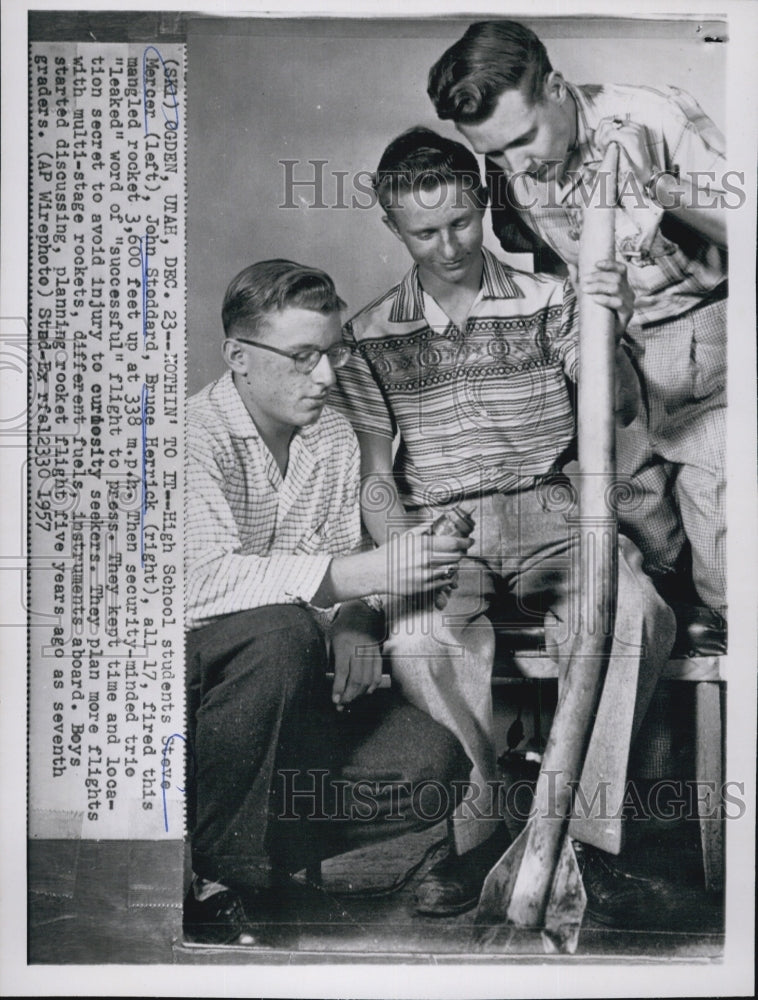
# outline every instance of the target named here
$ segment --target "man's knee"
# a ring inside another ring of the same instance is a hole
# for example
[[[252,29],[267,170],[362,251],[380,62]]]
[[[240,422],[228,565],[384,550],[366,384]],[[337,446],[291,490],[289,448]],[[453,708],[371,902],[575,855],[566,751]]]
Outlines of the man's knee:
[[[188,642],[188,676],[197,674],[199,682],[196,686],[207,697],[213,690],[216,697],[231,684],[239,697],[248,688],[256,697],[266,690],[292,690],[306,683],[315,675],[326,671],[326,648],[323,633],[309,610],[297,605],[274,605],[239,613],[208,627],[192,646]],[[188,683],[188,694],[193,686]]]
[[[674,614],[657,592],[652,582],[642,569],[642,555],[636,545],[624,536],[620,536],[619,544],[618,603],[619,613],[644,620],[648,630],[654,633],[659,639],[661,648],[673,643],[676,627]]]
[[[403,664],[404,669],[424,673],[433,678],[439,675],[446,677],[451,673],[464,671],[468,676],[481,674],[485,682],[489,684],[494,656],[494,634],[491,622],[486,616],[480,615],[473,620],[462,624],[455,618],[449,619],[446,609],[428,616],[411,616],[391,622],[389,633],[384,645],[384,653],[392,662],[394,671],[397,664]]]
[[[287,682],[298,683],[317,674],[324,674],[326,670],[326,645],[323,633],[310,610],[297,605],[280,605],[271,607],[271,617],[266,638],[268,649],[268,666],[277,676],[281,683]]]

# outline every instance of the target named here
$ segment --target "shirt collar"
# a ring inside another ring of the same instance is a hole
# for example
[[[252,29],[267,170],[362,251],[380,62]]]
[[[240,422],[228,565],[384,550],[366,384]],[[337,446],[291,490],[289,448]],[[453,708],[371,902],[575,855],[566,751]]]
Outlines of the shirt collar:
[[[230,436],[238,438],[256,438],[260,437],[254,422],[243,402],[233,380],[232,372],[228,369],[217,381],[213,386],[210,393],[213,404],[217,408]]]
[[[512,271],[484,246],[482,250],[484,262],[482,281],[482,297],[491,299],[506,298],[523,298],[524,294],[514,279]]]
[[[483,261],[482,284],[482,299],[503,298],[524,298],[523,292],[513,278],[509,268],[501,262],[486,247],[482,247]],[[418,276],[418,265],[414,265],[397,287],[395,297],[389,317],[390,321],[399,323],[418,321],[424,319],[423,295]]]
[[[595,132],[599,122],[598,113],[592,97],[600,91],[601,87],[586,87],[581,89],[567,82],[566,86],[575,103],[577,132],[574,146],[567,159],[567,171],[576,183],[584,168],[597,166],[601,161],[602,157],[594,142]]]
[[[417,321],[423,319],[424,315],[421,287],[418,278],[418,265],[414,264],[397,287],[393,304],[390,312],[389,321],[399,323]]]
[[[210,394],[213,403],[218,410],[230,436],[240,439],[254,439],[265,445],[251,416],[246,407],[234,382],[231,371],[227,370],[212,387]],[[316,431],[317,423],[299,428],[293,434],[292,444],[301,441],[307,445],[309,439]]]

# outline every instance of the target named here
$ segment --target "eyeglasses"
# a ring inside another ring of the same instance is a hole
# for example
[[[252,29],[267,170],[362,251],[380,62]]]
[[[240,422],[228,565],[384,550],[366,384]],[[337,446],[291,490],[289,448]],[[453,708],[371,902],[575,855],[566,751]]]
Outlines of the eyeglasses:
[[[333,346],[324,351],[316,348],[311,348],[293,353],[287,352],[272,346],[236,336],[234,339],[245,344],[263,349],[291,359],[294,363],[296,371],[303,374],[309,374],[317,367],[322,356],[326,355],[332,368],[337,369],[343,367],[352,355],[352,351],[349,346],[341,343]]]

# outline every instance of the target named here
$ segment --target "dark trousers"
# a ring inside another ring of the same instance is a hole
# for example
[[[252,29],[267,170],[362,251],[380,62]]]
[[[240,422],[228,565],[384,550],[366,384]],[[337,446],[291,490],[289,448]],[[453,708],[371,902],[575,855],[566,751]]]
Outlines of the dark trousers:
[[[194,873],[242,890],[267,885],[278,854],[292,854],[291,842],[303,836],[301,822],[277,819],[282,813],[280,770],[290,768],[325,768],[334,764],[335,748],[328,734],[327,712],[329,708],[324,637],[309,610],[293,605],[275,605],[230,615],[217,622],[189,633],[187,640],[188,824],[192,837],[192,860]]]

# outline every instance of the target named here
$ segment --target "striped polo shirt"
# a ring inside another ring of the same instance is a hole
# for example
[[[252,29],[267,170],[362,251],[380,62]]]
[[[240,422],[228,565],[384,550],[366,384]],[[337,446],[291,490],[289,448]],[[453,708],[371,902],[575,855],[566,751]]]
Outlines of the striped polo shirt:
[[[570,284],[548,276],[514,271],[485,249],[481,288],[462,330],[456,327],[420,285],[416,266],[390,291],[358,313],[344,328],[344,338],[354,351],[348,365],[339,370],[330,403],[348,417],[356,431],[392,437],[401,433],[394,467],[402,497],[410,508],[499,491],[512,492],[533,488],[540,479],[555,469],[574,438],[574,417],[568,380],[576,376],[578,323],[576,299]]]
[[[520,213],[526,224],[553,248],[564,261],[577,264],[584,203],[595,182],[602,155],[595,143],[595,132],[602,119],[615,118],[644,125],[648,149],[654,171],[679,170],[682,180],[696,184],[702,190],[698,200],[704,205],[719,201],[726,189],[726,204],[736,204],[736,192],[729,188],[723,135],[691,96],[676,87],[656,88],[625,85],[567,85],[577,108],[577,139],[564,167],[566,181],[560,186],[541,183],[526,174],[515,175],[508,190],[508,204],[521,207]],[[619,161],[619,191],[622,209],[616,213],[617,256],[627,262],[627,278],[635,294],[635,311],[632,322],[637,325],[672,319],[703,303],[727,277],[727,252],[667,212],[663,216],[646,198],[624,154]],[[650,231],[656,234],[643,255],[637,254]]]

